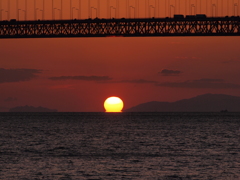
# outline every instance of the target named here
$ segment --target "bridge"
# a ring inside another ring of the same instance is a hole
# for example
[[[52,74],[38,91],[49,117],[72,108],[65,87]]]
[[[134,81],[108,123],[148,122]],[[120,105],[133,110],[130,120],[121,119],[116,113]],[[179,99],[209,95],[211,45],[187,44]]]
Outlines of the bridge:
[[[13,38],[48,38],[71,37],[133,37],[156,36],[240,36],[240,19],[239,15],[240,9],[240,0],[226,1],[218,1],[198,0],[186,1],[181,3],[180,0],[120,0],[111,1],[109,0],[101,0],[72,0],[68,1],[48,0],[36,0],[32,1],[24,0],[18,0],[14,1],[6,0],[0,0],[0,39]]]
[[[43,38],[76,37],[133,37],[156,36],[240,36],[240,17],[201,17],[194,16],[187,18],[154,18],[132,19],[99,19],[73,20],[67,20],[23,21],[9,20],[11,21],[0,21],[0,38]]]

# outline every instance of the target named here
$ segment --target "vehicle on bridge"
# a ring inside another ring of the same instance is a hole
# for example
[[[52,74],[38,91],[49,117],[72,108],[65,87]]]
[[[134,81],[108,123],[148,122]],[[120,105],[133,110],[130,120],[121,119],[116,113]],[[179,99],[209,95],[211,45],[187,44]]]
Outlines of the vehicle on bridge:
[[[196,18],[206,18],[208,17],[204,14],[196,14]]]
[[[198,14],[194,15],[186,15],[185,19],[186,18],[187,19],[194,19],[199,18],[197,19],[202,18],[206,18],[208,17],[204,14]],[[180,14],[174,14],[174,17],[172,18],[177,19],[184,19],[184,17],[184,15]]]
[[[174,19],[184,19],[184,15],[180,14],[174,14]]]

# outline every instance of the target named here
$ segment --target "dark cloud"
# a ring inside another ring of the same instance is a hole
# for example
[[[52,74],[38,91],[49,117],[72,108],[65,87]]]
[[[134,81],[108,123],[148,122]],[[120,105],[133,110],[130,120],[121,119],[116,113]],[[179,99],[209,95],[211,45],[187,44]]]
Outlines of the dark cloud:
[[[75,80],[92,81],[96,81],[100,83],[136,83],[140,84],[153,83],[157,83],[157,81],[154,81],[142,79],[128,80],[113,81],[111,80],[113,79],[108,76],[61,76],[57,77],[51,77],[48,79],[53,80]]]
[[[182,72],[178,70],[174,70],[164,69],[160,72],[158,73],[164,76],[175,76],[181,74],[179,73],[183,73]]]
[[[35,74],[41,73],[41,70],[35,69],[8,69],[0,68],[0,83],[14,82],[27,81],[28,81],[36,77],[38,76]]]
[[[59,77],[51,77],[48,79],[53,80],[76,80],[91,81],[106,81],[111,80],[113,79],[108,76],[61,76]]]
[[[223,64],[230,64],[239,63],[239,61],[234,59],[232,59],[228,60],[222,61]]]
[[[157,83],[157,81],[154,81],[142,79],[137,79],[135,80],[127,80],[117,81],[114,83],[137,83],[142,84],[153,83]]]
[[[134,80],[127,80],[113,81],[103,82],[106,83],[127,83],[140,84],[157,83],[157,81],[154,81],[142,79],[136,79]]]
[[[9,97],[5,99],[4,98],[4,102],[10,102],[17,101],[17,98],[15,97]]]
[[[228,83],[221,79],[201,79],[197,80],[192,80],[181,82],[166,82],[157,84],[157,86],[167,87],[184,88],[207,88],[218,89],[235,88],[240,88],[240,85],[238,84]]]

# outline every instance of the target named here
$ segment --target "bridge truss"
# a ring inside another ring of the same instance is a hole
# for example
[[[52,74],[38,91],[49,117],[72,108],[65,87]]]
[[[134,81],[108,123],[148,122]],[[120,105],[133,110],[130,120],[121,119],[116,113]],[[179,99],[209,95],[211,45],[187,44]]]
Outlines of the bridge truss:
[[[14,20],[6,21],[0,21],[0,38],[43,38],[76,37],[109,37],[113,36],[122,37],[132,37],[155,36],[240,36],[240,17],[213,17],[211,18],[207,17],[205,18],[168,18],[134,19],[97,19],[75,20],[71,20],[27,21],[18,21]]]

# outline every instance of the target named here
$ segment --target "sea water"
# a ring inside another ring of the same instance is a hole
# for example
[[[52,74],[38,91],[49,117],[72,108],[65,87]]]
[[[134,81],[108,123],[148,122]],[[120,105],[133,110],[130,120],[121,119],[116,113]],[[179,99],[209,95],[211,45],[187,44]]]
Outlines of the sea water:
[[[122,179],[137,180],[224,180],[240,180],[240,113],[0,113],[0,179],[7,180],[114,180]]]

